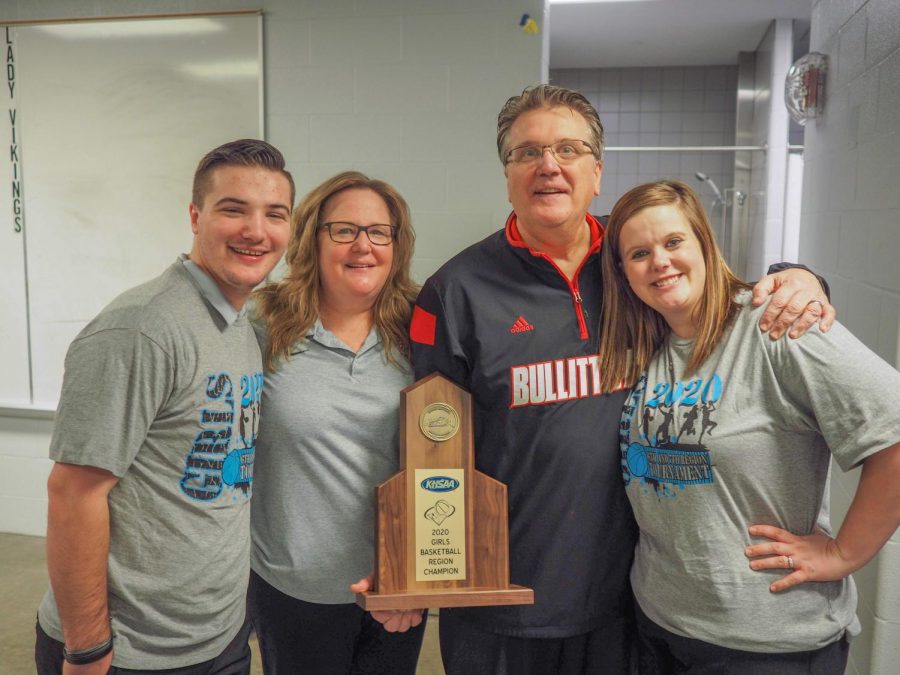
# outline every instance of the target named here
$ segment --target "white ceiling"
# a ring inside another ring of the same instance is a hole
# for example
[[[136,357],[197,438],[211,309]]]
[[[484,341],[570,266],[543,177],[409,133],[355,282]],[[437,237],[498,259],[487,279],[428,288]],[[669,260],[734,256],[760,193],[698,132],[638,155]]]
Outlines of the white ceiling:
[[[550,68],[727,65],[736,64],[738,51],[755,51],[771,20],[778,18],[802,19],[809,22],[812,0],[631,0],[569,3],[565,0],[550,0]]]

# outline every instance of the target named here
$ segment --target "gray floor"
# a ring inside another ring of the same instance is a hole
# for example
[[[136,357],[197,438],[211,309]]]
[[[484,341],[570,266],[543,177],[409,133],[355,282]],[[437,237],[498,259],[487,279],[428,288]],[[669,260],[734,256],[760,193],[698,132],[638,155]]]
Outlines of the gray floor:
[[[37,606],[47,587],[44,544],[44,538],[0,533],[0,675],[23,675],[34,672],[33,661],[34,625]],[[430,616],[417,671],[418,675],[445,675],[440,661],[437,639],[438,617]],[[254,643],[253,675],[261,675],[262,671]]]

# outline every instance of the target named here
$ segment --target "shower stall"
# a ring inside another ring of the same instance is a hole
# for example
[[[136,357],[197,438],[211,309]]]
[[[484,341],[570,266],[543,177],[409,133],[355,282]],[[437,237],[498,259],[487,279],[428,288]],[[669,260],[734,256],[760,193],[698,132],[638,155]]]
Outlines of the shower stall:
[[[714,180],[706,173],[697,170],[694,177],[702,184],[708,185],[708,189],[712,191],[714,197],[706,207],[707,213],[721,249],[730,265],[735,269],[744,264],[741,259],[742,243],[740,238],[736,235],[735,221],[739,222],[744,213],[744,208],[747,197],[745,192],[735,187],[730,187],[721,192]],[[700,191],[701,199],[703,195],[702,187]]]
[[[591,212],[600,215],[609,213],[618,197],[637,184],[662,179],[679,179],[693,186],[700,195],[724,255],[735,273],[746,279],[758,279],[773,261],[797,260],[803,157],[803,128],[791,123],[781,95],[785,74],[792,60],[793,38],[791,21],[774,20],[756,52],[740,52],[737,66],[626,68],[552,71],[551,82],[581,90],[599,111],[607,139],[600,195],[593,200]]]

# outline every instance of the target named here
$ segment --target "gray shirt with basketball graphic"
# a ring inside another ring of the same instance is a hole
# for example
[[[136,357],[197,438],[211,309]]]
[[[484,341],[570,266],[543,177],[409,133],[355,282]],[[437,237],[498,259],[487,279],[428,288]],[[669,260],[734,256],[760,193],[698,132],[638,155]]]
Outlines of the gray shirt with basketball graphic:
[[[620,436],[626,490],[641,531],[630,578],[640,607],[651,620],[670,632],[729,648],[759,652],[786,652],[816,649],[860,630],[855,613],[856,591],[852,579],[804,584],[779,593],[769,592],[768,585],[786,570],[752,571],[743,550],[752,541],[747,529],[752,524],[770,524],[802,535],[819,527],[830,534],[828,481],[831,456],[845,471],[900,439],[900,411],[893,396],[900,390],[900,373],[866,348],[840,324],[824,335],[815,328],[799,339],[773,341],[756,326],[763,308],[751,309],[747,292],[737,298],[743,306],[730,329],[697,373],[683,376],[694,343],[673,335],[655,357],[625,404]]]
[[[187,260],[177,261],[158,278],[120,295],[79,333],[67,352],[62,392],[49,454],[57,462],[103,468],[120,478],[108,496],[110,528],[108,574],[108,602],[114,641],[114,666],[132,669],[170,669],[196,664],[217,656],[237,634],[243,622],[249,567],[249,506],[262,382],[262,362],[255,335],[246,317],[232,309],[213,282]],[[39,610],[40,625],[53,639],[63,640],[57,607],[52,592],[48,592]]]

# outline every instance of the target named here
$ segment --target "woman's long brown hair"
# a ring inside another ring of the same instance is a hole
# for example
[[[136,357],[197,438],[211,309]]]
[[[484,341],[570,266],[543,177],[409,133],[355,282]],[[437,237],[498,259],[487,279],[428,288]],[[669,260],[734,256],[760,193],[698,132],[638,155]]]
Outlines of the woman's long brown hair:
[[[601,252],[603,299],[601,318],[599,363],[604,393],[635,383],[671,331],[663,317],[637,297],[626,279],[620,255],[620,237],[623,226],[633,217],[645,209],[665,205],[675,205],[683,213],[699,242],[706,269],[705,290],[691,316],[697,328],[692,352],[684,376],[690,375],[709,357],[739,309],[734,300],[736,292],[752,287],[734,275],[721,254],[707,216],[697,195],[689,185],[680,181],[660,181],[637,186],[621,197],[614,207],[609,219]]]

